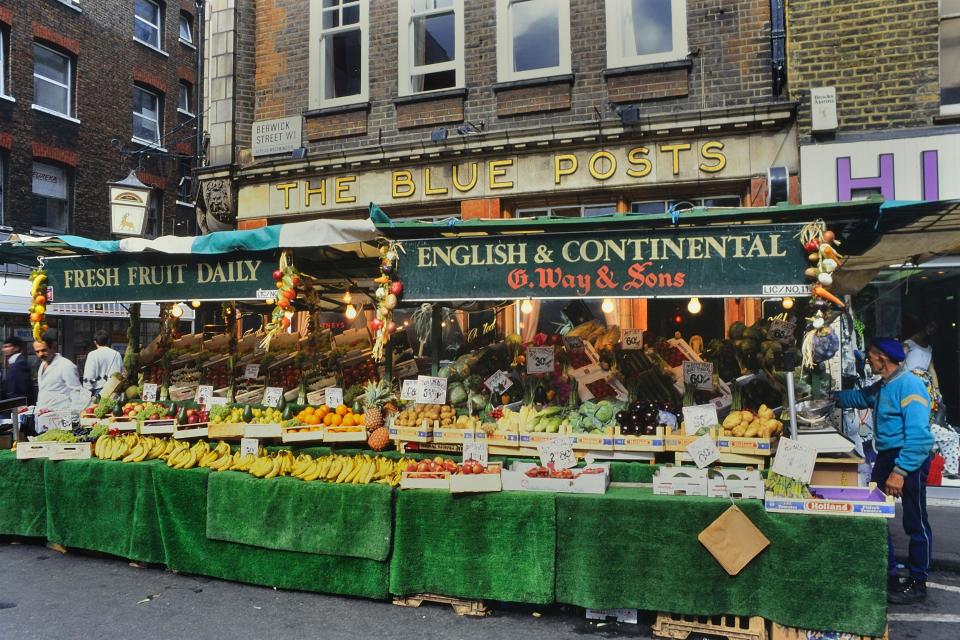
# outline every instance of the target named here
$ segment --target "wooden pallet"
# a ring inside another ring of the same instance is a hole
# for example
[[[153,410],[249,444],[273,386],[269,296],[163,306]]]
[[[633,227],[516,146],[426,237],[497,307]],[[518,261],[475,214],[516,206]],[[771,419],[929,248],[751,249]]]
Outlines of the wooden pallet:
[[[490,610],[479,600],[468,600],[435,594],[421,593],[403,597],[397,596],[393,598],[393,604],[399,606],[418,608],[424,601],[450,605],[458,616],[471,616],[482,617],[490,614]]]
[[[726,638],[730,640],[768,640],[766,621],[763,617],[752,617],[728,615],[701,616],[667,613],[658,613],[656,621],[652,627],[653,635],[680,640],[685,640],[692,634],[717,636]]]
[[[810,638],[820,637],[818,633],[789,627],[782,626],[775,622],[772,623],[771,640],[807,640]],[[862,636],[854,634],[836,634],[849,640],[889,640],[889,625],[885,630],[882,637],[866,636]]]

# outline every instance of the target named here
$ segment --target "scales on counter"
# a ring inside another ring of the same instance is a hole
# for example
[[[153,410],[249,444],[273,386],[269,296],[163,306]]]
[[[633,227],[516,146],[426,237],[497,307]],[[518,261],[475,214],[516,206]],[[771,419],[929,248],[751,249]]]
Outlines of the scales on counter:
[[[837,425],[837,420],[842,415],[835,410],[835,402],[831,400],[810,400],[796,404],[797,439],[801,443],[814,449],[820,454],[841,454],[854,453],[858,450],[856,444],[841,432]]]

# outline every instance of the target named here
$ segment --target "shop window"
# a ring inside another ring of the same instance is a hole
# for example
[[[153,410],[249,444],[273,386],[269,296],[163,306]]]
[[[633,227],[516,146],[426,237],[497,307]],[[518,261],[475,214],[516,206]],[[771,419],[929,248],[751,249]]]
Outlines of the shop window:
[[[463,43],[464,24],[463,15],[463,0],[399,0],[398,5],[398,71],[400,96],[456,88],[464,86]]]
[[[941,104],[940,109],[942,114],[960,114],[960,0],[940,0],[940,100]]]
[[[144,144],[154,145],[160,143],[161,131],[161,115],[162,101],[160,95],[135,85],[133,93],[133,135],[134,141]]]
[[[666,200],[632,202],[630,212],[634,214],[660,215],[668,213],[672,209],[681,211],[698,207],[714,208],[725,207],[742,207],[742,199],[738,196],[717,196],[715,197],[680,200]]]
[[[497,34],[498,80],[502,82],[570,73],[570,25],[568,0],[497,0]]]
[[[193,115],[192,104],[193,92],[193,88],[191,84],[181,79],[178,84],[178,111],[187,115]]]
[[[70,199],[70,178],[68,170],[59,166],[34,161],[32,171],[32,205],[31,226],[33,231],[62,233],[69,231]]]
[[[134,39],[146,45],[159,50],[162,50],[162,17],[163,13],[161,4],[152,0],[135,0]]]
[[[336,106],[367,101],[369,0],[313,0],[311,4],[310,25],[310,104],[312,108]]]
[[[687,55],[686,10],[686,0],[606,0],[607,53],[607,68],[614,68],[657,63],[682,59]]]
[[[193,22],[192,18],[189,14],[181,12],[179,18],[179,39],[182,43],[187,44],[192,46],[194,44],[193,37]]]
[[[72,72],[73,60],[69,57],[42,45],[35,43],[33,48],[34,60],[34,70],[33,75],[34,95],[33,106],[38,109],[72,118],[73,91],[72,86]]]

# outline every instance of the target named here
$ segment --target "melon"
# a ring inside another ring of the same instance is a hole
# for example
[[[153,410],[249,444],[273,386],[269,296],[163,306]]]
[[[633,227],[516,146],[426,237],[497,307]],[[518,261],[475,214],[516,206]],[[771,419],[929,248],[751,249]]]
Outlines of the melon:
[[[125,395],[128,400],[132,400],[140,397],[140,388],[136,385],[130,385],[125,391]]]

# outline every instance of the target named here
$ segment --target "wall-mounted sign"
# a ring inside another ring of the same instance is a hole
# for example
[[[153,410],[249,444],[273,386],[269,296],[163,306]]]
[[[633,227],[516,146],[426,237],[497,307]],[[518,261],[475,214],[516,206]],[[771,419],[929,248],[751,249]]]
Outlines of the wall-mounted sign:
[[[302,131],[302,116],[295,116],[286,118],[256,121],[252,125],[252,154],[256,157],[275,154],[288,153],[301,147]]]
[[[144,234],[150,209],[151,193],[151,188],[140,181],[133,170],[125,179],[114,183],[108,183],[110,193],[111,231],[114,235],[127,236],[140,236]]]

